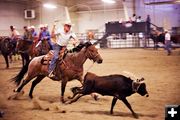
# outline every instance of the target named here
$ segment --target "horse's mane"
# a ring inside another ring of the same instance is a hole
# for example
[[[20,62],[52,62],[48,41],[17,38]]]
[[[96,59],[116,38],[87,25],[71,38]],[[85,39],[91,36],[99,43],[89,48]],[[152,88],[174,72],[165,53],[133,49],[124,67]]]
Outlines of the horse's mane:
[[[87,48],[92,45],[90,42],[85,42],[87,43],[81,43],[77,46],[74,48],[68,51],[71,53],[78,52],[82,50],[82,48],[85,48],[83,47]]]

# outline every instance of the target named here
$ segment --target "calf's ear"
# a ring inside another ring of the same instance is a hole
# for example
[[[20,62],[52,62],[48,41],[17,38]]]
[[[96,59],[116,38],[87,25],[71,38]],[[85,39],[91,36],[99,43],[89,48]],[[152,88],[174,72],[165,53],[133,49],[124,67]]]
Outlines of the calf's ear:
[[[141,81],[144,81],[145,80],[143,76],[141,79]]]

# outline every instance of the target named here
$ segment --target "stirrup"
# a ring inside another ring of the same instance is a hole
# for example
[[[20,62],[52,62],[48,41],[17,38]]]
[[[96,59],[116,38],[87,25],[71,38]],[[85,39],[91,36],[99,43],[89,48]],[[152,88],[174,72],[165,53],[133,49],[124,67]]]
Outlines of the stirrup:
[[[51,71],[48,76],[48,77],[52,77],[56,75],[53,74],[53,71]]]
[[[55,80],[59,80],[57,76],[55,75],[54,74],[52,70],[48,76],[49,78]]]

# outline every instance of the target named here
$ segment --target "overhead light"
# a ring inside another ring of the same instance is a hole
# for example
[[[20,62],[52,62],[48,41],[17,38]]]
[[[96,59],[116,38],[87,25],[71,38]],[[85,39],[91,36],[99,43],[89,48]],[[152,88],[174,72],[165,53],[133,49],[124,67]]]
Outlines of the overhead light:
[[[54,9],[58,7],[54,5],[49,3],[45,3],[47,4],[43,4],[43,7],[51,9]]]
[[[102,0],[103,2],[108,3],[117,3],[113,0]]]

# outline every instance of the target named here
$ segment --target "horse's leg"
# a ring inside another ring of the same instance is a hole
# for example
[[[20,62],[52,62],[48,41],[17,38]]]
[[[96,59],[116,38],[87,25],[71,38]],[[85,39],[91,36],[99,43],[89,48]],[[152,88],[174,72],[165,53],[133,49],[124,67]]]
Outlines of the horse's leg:
[[[60,99],[62,103],[66,102],[64,100],[64,96],[65,88],[68,80],[69,79],[65,78],[63,80],[62,78],[61,91],[61,98]]]
[[[24,60],[24,55],[25,54],[21,53],[22,63],[23,67],[25,65]]]
[[[10,52],[9,56],[10,62],[11,64],[13,60],[12,59],[12,54]]]
[[[25,85],[29,82],[34,78],[37,76],[35,75],[30,75],[32,76],[28,75],[23,81],[21,85],[16,89],[13,91],[17,92],[21,92],[21,91]]]
[[[28,53],[24,53],[24,55],[26,63],[29,61],[29,57]]]
[[[36,85],[40,82],[41,82],[41,80],[46,76],[42,75],[41,75],[37,76],[37,77],[32,83],[31,88],[29,94],[29,96],[32,100],[33,96],[33,94],[32,96],[33,92],[33,91]]]
[[[5,57],[6,64],[6,68],[9,68],[9,64],[8,55],[3,56]]]
[[[9,67],[8,55],[3,54],[6,64],[6,68],[10,68]]]

